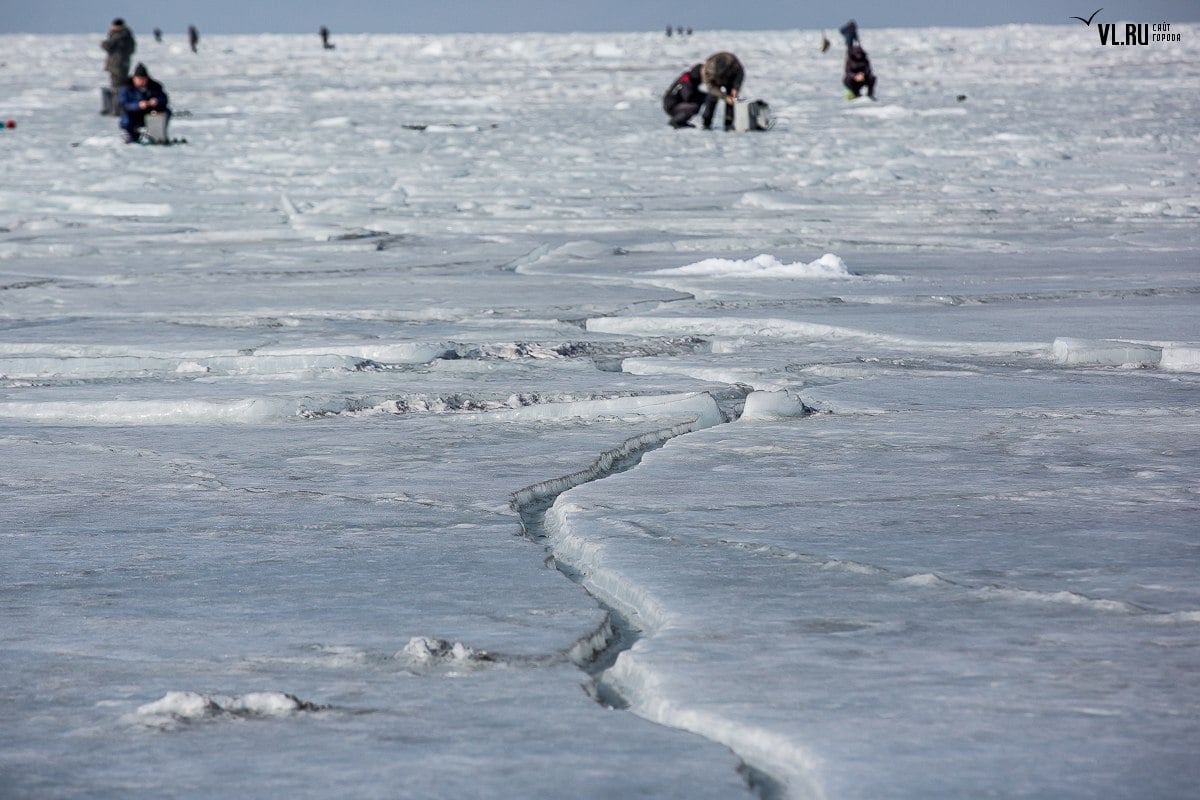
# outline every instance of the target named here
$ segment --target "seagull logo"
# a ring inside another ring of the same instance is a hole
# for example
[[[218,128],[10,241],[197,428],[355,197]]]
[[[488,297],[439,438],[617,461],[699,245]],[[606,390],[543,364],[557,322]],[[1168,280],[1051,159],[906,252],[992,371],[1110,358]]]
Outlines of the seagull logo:
[[[1091,16],[1085,19],[1085,18],[1077,16],[1072,16],[1068,18],[1070,18],[1079,20],[1085,24],[1086,26],[1090,27],[1091,23],[1094,18],[1103,8],[1095,10]]]

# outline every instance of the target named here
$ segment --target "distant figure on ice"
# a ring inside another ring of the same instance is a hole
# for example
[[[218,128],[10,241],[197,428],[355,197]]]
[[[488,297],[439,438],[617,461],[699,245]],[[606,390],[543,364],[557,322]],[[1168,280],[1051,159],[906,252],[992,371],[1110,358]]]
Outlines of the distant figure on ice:
[[[743,65],[733,53],[723,51],[714,54],[705,61],[702,68],[702,77],[708,93],[704,103],[702,118],[703,126],[706,130],[711,129],[717,103],[723,100],[725,104],[724,127],[726,131],[733,129],[734,105],[745,76]]]
[[[326,49],[334,49],[335,46],[329,42],[329,37],[330,33],[328,28],[322,25],[319,32],[322,40],[323,48]]]
[[[669,39],[673,34],[673,30],[672,26],[668,25],[666,27],[666,35]]]
[[[856,21],[853,18],[838,30],[843,35],[847,49],[857,44],[860,44],[858,36]]]
[[[131,58],[136,49],[136,43],[132,32],[121,18],[115,18],[112,23],[107,36],[99,45],[107,52],[105,68],[110,77],[111,93],[109,108],[102,111],[103,114],[119,115],[121,111],[119,95],[128,78]]]
[[[875,100],[875,92],[876,78],[873,73],[867,54],[860,44],[854,44],[849,49],[846,57],[843,83],[847,90],[847,99],[851,100],[860,97],[863,89],[867,88],[867,94],[870,99]]]
[[[144,127],[146,115],[153,112],[170,115],[169,103],[168,97],[161,84],[150,77],[145,66],[139,63],[121,91],[120,100],[123,113],[119,125],[125,133],[126,144],[138,141],[140,129]]]
[[[154,38],[157,43],[162,43],[162,33],[161,29],[156,27],[153,31]]]
[[[194,25],[190,25],[188,29],[189,44],[192,52],[196,54],[199,38],[199,34],[197,29]]]
[[[697,63],[685,72],[679,75],[663,96],[663,109],[670,118],[669,123],[673,128],[695,127],[688,121],[698,113],[708,96],[701,88],[702,78],[702,64]]]

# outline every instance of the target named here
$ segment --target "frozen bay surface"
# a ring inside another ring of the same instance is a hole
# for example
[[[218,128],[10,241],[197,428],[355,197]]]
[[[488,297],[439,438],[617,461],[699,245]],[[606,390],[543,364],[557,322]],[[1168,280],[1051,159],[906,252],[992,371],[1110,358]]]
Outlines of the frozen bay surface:
[[[343,36],[326,52],[314,36],[208,37],[199,55],[142,34],[137,55],[172,94],[176,147],[125,146],[99,108],[98,37],[2,36],[3,62],[0,207],[0,789],[2,797],[352,797],[1187,798],[1195,791],[1200,730],[1200,401],[1200,76],[1191,26],[1180,41],[1151,47],[1103,48],[1083,26],[863,31],[879,80],[880,103],[842,100],[839,51],[818,52],[818,32],[484,36]],[[733,49],[747,66],[746,94],[770,100],[779,124],[761,135],[669,129],[657,101],[675,74],[718,49]]]

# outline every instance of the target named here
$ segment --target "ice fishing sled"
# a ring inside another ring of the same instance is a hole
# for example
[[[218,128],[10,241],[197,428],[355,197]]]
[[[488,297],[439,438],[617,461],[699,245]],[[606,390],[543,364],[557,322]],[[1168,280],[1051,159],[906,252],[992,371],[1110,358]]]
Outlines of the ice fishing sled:
[[[734,131],[749,131],[770,130],[775,123],[770,111],[769,105],[766,101],[760,100],[748,101],[738,100],[734,105]]]

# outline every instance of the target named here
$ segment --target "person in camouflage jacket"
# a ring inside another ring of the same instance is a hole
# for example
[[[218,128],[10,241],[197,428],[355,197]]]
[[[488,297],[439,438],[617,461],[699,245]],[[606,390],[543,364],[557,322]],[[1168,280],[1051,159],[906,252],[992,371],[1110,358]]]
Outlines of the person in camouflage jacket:
[[[107,53],[105,68],[110,77],[112,94],[112,106],[106,113],[117,115],[122,113],[119,98],[121,89],[124,87],[129,76],[131,58],[136,49],[136,43],[132,32],[120,17],[113,20],[106,39],[99,44]]]
[[[731,130],[733,126],[733,107],[745,76],[744,68],[736,56],[729,52],[722,51],[714,54],[705,61],[702,68],[703,81],[708,90],[702,116],[704,129],[711,129],[717,101],[725,101],[724,130]]]

